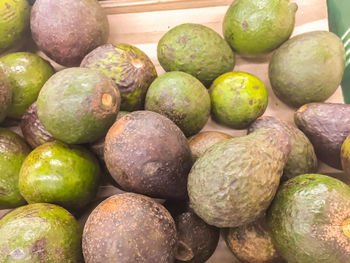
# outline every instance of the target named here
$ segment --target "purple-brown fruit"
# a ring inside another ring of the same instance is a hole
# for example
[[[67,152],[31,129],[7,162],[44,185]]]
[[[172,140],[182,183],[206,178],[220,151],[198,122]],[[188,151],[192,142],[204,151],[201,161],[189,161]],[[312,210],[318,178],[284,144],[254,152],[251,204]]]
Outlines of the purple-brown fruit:
[[[108,132],[106,137],[104,158],[108,169],[112,176],[123,189],[134,192],[139,193],[158,198],[182,200],[187,198],[187,177],[192,165],[191,151],[185,136],[179,128],[169,119],[157,113],[148,111],[137,111],[126,115],[113,124]]]

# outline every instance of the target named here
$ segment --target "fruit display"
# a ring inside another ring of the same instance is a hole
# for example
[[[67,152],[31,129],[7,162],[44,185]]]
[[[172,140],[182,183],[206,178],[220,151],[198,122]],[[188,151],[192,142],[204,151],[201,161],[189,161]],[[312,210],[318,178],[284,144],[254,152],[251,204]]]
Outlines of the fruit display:
[[[176,0],[152,1],[42,0],[4,0],[0,5],[0,149],[0,262],[61,263],[136,263],[286,263],[350,263],[350,107],[344,104],[338,86],[349,63],[349,37],[329,33],[324,22],[326,4],[316,0],[238,0],[218,5],[219,1],[184,1]],[[321,17],[319,23],[308,23],[316,17]]]

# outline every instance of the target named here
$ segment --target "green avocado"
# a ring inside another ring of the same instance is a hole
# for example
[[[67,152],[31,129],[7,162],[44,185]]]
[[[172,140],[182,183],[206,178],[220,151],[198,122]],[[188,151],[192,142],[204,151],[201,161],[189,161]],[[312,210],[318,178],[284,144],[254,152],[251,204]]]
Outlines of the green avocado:
[[[85,149],[79,146],[69,146],[63,143],[57,141],[46,143],[38,147],[30,153],[23,163],[20,171],[19,180],[19,190],[28,203],[39,203],[44,202],[57,204],[69,209],[81,208],[90,202],[96,194],[100,175],[100,168],[97,159],[89,152]]]
[[[344,173],[346,174],[349,179],[350,177],[350,136],[348,136],[343,143],[341,149],[341,162]]]
[[[284,168],[283,173],[281,180],[284,181],[301,174],[309,173],[313,173],[317,171],[318,165],[317,158],[313,146],[309,140],[304,133],[294,126],[270,116],[264,116],[257,119],[248,129],[248,134],[260,128],[265,127],[270,127],[282,130],[286,132],[290,138],[291,150],[286,164]]]
[[[345,51],[342,41],[333,33],[326,31],[312,31],[296,36],[284,43],[273,55],[270,61],[269,68],[269,77],[273,91],[280,100],[292,107],[299,107],[307,103],[316,102],[322,102],[329,98],[336,90],[341,82],[345,67]]]
[[[246,224],[255,220],[267,209],[275,194],[290,150],[289,138],[285,133],[273,128],[262,128],[246,136],[229,139],[223,141],[215,144],[211,147],[196,161],[191,170],[188,179],[188,193],[191,206],[197,215],[203,219],[206,223],[219,227],[235,227]]]
[[[30,9],[27,0],[2,0],[0,3],[0,53],[1,53],[17,44],[20,40],[26,31],[29,31],[30,15]]]
[[[328,176],[317,174],[305,174],[293,178],[284,183],[278,191],[268,211],[267,218],[268,228],[274,244],[283,257],[290,263],[296,263],[300,262],[307,263],[344,263],[349,262],[350,254],[350,190],[349,186],[338,180]]]
[[[0,128],[0,210],[3,209],[14,208],[25,204],[26,202],[21,195],[18,186],[18,180],[20,171],[22,164],[26,157],[31,151],[29,147],[26,143],[20,136],[13,132],[4,128]]]
[[[12,94],[9,81],[3,71],[0,68],[0,123],[6,118],[8,111],[12,101]]]
[[[228,10],[225,16],[223,24],[223,33],[225,38],[232,48],[234,50],[238,53],[245,56],[254,56],[270,52],[287,40],[293,32],[295,21],[295,14],[297,10],[297,5],[287,0],[235,0]]]
[[[40,92],[37,101],[37,112],[39,119],[46,129],[55,138],[69,144],[79,144],[93,142],[104,136],[110,127],[115,121],[120,105],[120,94],[118,90],[111,79],[101,72],[97,70],[85,68],[68,68],[57,73],[47,81]]]
[[[168,72],[157,78],[151,85],[146,95],[145,108],[147,110],[156,112],[167,117],[175,123],[183,132],[186,136],[190,136],[196,134],[204,127],[208,120],[210,115],[210,97],[208,92],[201,82],[189,74],[183,72],[176,71],[172,72]]]
[[[100,70],[108,76],[112,78],[119,90],[121,95],[121,104],[120,109],[124,111],[134,111],[143,109],[146,93],[153,80],[158,76],[154,65],[148,56],[142,51],[136,47],[128,44],[119,44],[115,45],[107,44],[97,48],[88,54],[81,63],[81,67],[85,67]]]
[[[182,71],[191,74],[202,82],[205,86],[209,87],[213,80],[222,74],[230,71],[234,68],[235,62],[234,54],[230,47],[222,37],[213,30],[203,25],[187,23],[176,26],[165,34],[160,40],[157,48],[158,60],[165,71]]]
[[[0,220],[0,262],[9,263],[21,262],[34,263],[52,262],[77,263],[83,263],[81,243],[82,237],[82,228],[73,216],[66,210],[56,205],[43,203],[33,204],[20,207],[10,212]]]
[[[19,52],[15,53],[12,53],[0,58],[0,66],[3,70],[9,80],[12,92],[12,103],[9,109],[8,116],[15,118],[20,119],[28,107],[34,102],[35,102],[41,89],[47,80],[54,74],[54,70],[50,63],[46,61],[39,56],[35,54],[27,52]]]

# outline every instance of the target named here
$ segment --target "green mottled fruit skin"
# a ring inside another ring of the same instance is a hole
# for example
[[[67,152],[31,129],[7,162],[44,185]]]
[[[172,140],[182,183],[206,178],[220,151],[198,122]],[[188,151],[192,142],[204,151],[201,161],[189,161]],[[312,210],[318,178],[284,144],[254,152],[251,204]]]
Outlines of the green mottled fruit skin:
[[[188,193],[191,206],[197,215],[209,224],[219,227],[234,227],[246,224],[255,220],[266,210],[273,198],[278,187],[284,166],[290,151],[289,139],[283,132],[270,128],[263,128],[246,136],[225,140],[216,144],[211,147],[196,161],[191,170],[188,179]]]
[[[248,263],[282,263],[286,262],[279,254],[272,242],[271,236],[268,232],[265,220],[265,215],[257,220],[249,224],[234,228],[223,229],[223,236],[227,246],[230,250],[241,262]]]
[[[0,123],[6,118],[8,111],[12,101],[12,94],[9,81],[8,81],[7,77],[1,69],[0,70]]]
[[[19,177],[19,188],[22,195],[28,203],[54,203],[69,209],[73,209],[82,207],[89,203],[94,197],[96,193],[99,181],[100,173],[100,168],[97,160],[90,152],[79,146],[69,146],[60,142],[48,142],[38,147],[30,153],[23,163]]]
[[[324,101],[330,97],[336,90],[341,82],[345,67],[345,52],[342,41],[333,33],[326,31],[315,31],[305,33],[294,37],[286,42],[275,52],[270,61],[269,68],[269,76],[272,88],[277,97],[291,107],[299,107],[307,103]]]
[[[100,71],[86,68],[68,68],[57,73],[45,83],[38,97],[37,104],[37,111],[39,119],[47,130],[57,139],[70,144],[77,144],[93,142],[104,136],[109,128],[115,121],[120,105],[120,94],[113,81]],[[104,99],[107,95],[107,100]]]
[[[215,80],[209,90],[211,101],[212,115],[215,120],[232,128],[239,129],[247,128],[249,124],[264,113],[268,104],[268,94],[264,83],[256,77],[248,73],[240,72],[230,72],[222,75]]]
[[[18,53],[13,53],[0,58],[0,68],[2,68],[10,83],[12,94],[12,103],[9,109],[8,116],[19,119],[30,105],[35,102],[41,89],[47,80],[54,74],[54,70],[50,63],[46,61],[39,56],[35,54],[27,52],[16,52]]]
[[[342,263],[349,262],[350,252],[349,222],[350,212],[350,190],[349,186],[334,178],[318,174],[306,174],[292,178],[281,186],[276,195],[273,202],[268,211],[267,220],[268,227],[274,244],[283,257],[290,263],[312,263],[316,262],[323,263]]]
[[[293,31],[295,22],[295,14],[298,6],[294,3],[290,3],[289,0],[235,0],[228,10],[225,16],[223,24],[223,33],[225,38],[232,48],[232,49],[242,55],[249,56],[254,56],[270,52],[275,49],[289,38]]]
[[[348,136],[343,143],[341,149],[341,162],[344,173],[350,178],[350,136]]]
[[[19,173],[23,162],[28,154],[31,152],[29,147],[22,138],[13,132],[4,128],[0,128],[0,209],[14,208],[25,204],[26,202],[21,195],[18,186]]]
[[[169,118],[183,131],[186,136],[190,136],[196,134],[204,127],[208,120],[210,115],[210,97],[208,91],[202,83],[189,74],[182,72],[177,71],[173,72],[168,72],[157,78],[151,85],[146,96],[145,109],[159,113]]]
[[[158,60],[165,71],[182,71],[191,74],[202,82],[205,86],[209,87],[213,80],[223,73],[231,71],[234,67],[235,63],[235,57],[230,47],[222,37],[213,30],[202,25],[188,23],[190,24],[183,24],[175,27],[166,33],[160,40],[157,48]]]
[[[283,171],[283,174],[281,180],[285,181],[298,175],[308,173],[312,173],[316,172],[318,167],[318,163],[316,155],[313,146],[309,140],[304,133],[294,126],[289,124],[270,116],[264,116],[257,119],[248,129],[248,134],[260,128],[265,127],[270,127],[278,129],[285,131],[290,138],[291,147],[291,151],[288,157],[288,159]]]
[[[143,109],[146,95],[148,89],[153,80],[157,77],[157,73],[155,67],[152,62],[146,54],[138,48],[128,44],[119,44],[115,45],[107,44],[97,48],[88,54],[81,63],[81,67],[91,68],[100,70],[108,76],[113,79],[121,94],[121,110],[126,111],[134,111]]]
[[[56,205],[43,203],[28,205],[15,209],[3,217],[0,221],[0,262],[8,263],[23,262],[33,263],[52,262],[79,263],[83,262],[81,245],[82,233],[82,228],[73,216],[66,210]]]
[[[25,32],[29,29],[30,11],[28,2],[25,0],[3,0],[0,4],[0,53],[10,48],[18,43]]]

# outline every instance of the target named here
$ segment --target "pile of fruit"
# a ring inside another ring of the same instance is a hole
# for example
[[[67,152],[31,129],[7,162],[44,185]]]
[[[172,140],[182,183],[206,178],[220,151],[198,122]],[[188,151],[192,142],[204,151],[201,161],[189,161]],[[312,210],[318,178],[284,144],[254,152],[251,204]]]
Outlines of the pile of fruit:
[[[350,111],[350,105],[323,102],[333,94],[340,84],[345,69],[345,51],[341,41],[335,34],[325,31],[308,32],[291,38],[298,6],[288,0],[235,0],[223,19],[223,38],[210,28],[197,24],[181,24],[168,31],[159,41],[157,49],[158,60],[166,72],[158,77],[154,64],[143,51],[129,44],[108,44],[109,27],[107,17],[96,0],[36,0],[32,8],[26,0],[2,0],[0,4],[0,185],[0,209],[14,209],[0,219],[0,262],[150,262],[205,262],[214,253],[221,233],[232,253],[243,262],[350,263],[350,187],[338,179],[317,173],[318,159],[350,176]],[[264,114],[268,104],[268,92],[263,82],[252,74],[234,71],[236,54],[253,60],[272,52],[268,73],[273,91],[281,101],[295,109],[294,123],[288,123]],[[247,129],[247,136],[235,137],[216,131],[201,132],[210,116],[218,123],[234,129]],[[31,36],[37,48],[52,60],[66,68],[56,73],[50,63],[35,53],[19,51]],[[126,192],[101,200],[95,198],[100,184],[110,183]],[[7,128],[17,123],[21,130],[20,136]]]

